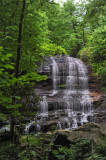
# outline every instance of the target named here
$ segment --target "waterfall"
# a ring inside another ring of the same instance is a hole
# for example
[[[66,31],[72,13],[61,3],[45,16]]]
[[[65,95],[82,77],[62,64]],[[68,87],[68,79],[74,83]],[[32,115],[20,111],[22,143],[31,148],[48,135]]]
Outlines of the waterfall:
[[[52,62],[52,72],[53,86],[53,93],[49,96],[53,96],[58,93],[57,86],[59,79],[60,81],[58,74],[59,72],[58,65],[53,57],[50,57],[50,58]]]
[[[43,66],[42,71],[42,72],[46,73],[46,69],[48,74],[48,69],[50,72],[50,76],[52,80],[52,89],[48,89],[48,90],[43,88],[43,92],[39,89],[40,91],[37,90],[38,95],[41,96],[41,92],[43,94],[42,99],[39,103],[39,105],[40,109],[38,114],[37,115],[36,126],[42,130],[47,123],[54,122],[57,124],[57,128],[60,129],[67,129],[72,130],[85,123],[89,121],[89,117],[92,117],[93,113],[92,108],[92,104],[88,87],[88,73],[86,65],[80,60],[72,57],[66,56],[56,56],[56,58],[50,57],[51,64],[46,65],[48,66]]]
[[[48,104],[46,100],[46,96],[43,96],[41,101],[39,103],[40,108],[40,112],[43,118],[44,117],[48,117]]]

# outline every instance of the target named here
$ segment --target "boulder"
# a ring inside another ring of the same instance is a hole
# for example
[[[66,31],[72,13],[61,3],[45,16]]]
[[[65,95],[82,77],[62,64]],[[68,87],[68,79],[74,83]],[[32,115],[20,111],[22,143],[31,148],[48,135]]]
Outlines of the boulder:
[[[71,132],[59,131],[56,132],[55,137],[56,137],[54,142],[57,146],[58,143],[58,145],[69,146],[71,144],[76,143],[74,142],[78,139],[91,139],[97,144],[101,144],[104,140],[106,137],[106,126],[103,126],[96,123],[90,123],[83,125],[76,129]]]
[[[47,122],[43,124],[42,125],[42,130],[43,132],[47,132],[53,130],[55,130],[58,122],[56,121],[58,120],[52,120]]]
[[[0,144],[2,142],[9,141],[11,137],[10,132],[8,131],[4,133],[1,133],[0,136]]]
[[[56,137],[54,143],[56,145],[68,146],[68,148],[70,144],[70,140],[68,140],[68,138],[70,134],[69,132],[62,130],[61,131],[57,131],[55,134]]]

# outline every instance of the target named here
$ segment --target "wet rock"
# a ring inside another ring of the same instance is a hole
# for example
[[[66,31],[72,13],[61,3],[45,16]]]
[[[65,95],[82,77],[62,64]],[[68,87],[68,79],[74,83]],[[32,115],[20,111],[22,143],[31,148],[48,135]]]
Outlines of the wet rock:
[[[78,122],[77,125],[80,126],[81,126],[81,123]]]
[[[90,95],[91,98],[93,103],[95,104],[96,103],[100,101],[101,97],[101,93],[96,92],[92,92]]]
[[[10,140],[11,137],[10,132],[6,132],[1,134],[0,135],[0,142],[6,141]]]
[[[43,132],[47,132],[53,130],[55,130],[58,122],[56,120],[52,120],[54,121],[50,121],[43,124],[45,125],[42,125],[42,130]]]
[[[105,125],[106,125],[106,95],[104,94],[101,95],[99,100],[94,102],[94,112],[93,121],[97,123],[99,123]]]
[[[87,65],[89,77],[88,80],[88,84],[90,92],[95,93],[101,93],[101,83],[99,79],[98,81],[98,76],[92,72],[92,66],[88,63]]]
[[[106,112],[101,112],[103,111],[99,112],[98,112],[94,114],[93,118],[93,122],[98,123],[102,125],[105,125],[106,127]]]
[[[97,106],[101,109],[99,110],[103,109],[101,110],[105,109],[106,111],[106,94],[102,94],[100,98],[100,100],[97,104],[96,106]]]
[[[36,132],[36,125],[32,124],[29,129],[29,133]]]
[[[54,119],[59,119],[60,117],[59,116],[55,116]]]
[[[69,146],[70,144],[70,140],[68,140],[69,134],[68,132],[64,131],[57,131],[55,135],[56,135],[56,140],[55,138],[54,144],[57,145]]]
[[[59,145],[63,145],[64,147],[64,145],[69,146],[69,145],[74,143],[76,141],[74,140],[81,139],[91,139],[97,144],[99,144],[103,142],[103,137],[106,138],[106,126],[103,126],[96,123],[87,123],[89,124],[85,124],[85,125],[80,127],[76,129],[71,132],[59,131],[57,131],[55,136],[56,136],[54,143]]]
[[[25,125],[17,125],[15,126],[19,133],[23,134],[25,129]]]
[[[90,116],[90,114],[87,118],[88,122],[93,122],[93,116]]]

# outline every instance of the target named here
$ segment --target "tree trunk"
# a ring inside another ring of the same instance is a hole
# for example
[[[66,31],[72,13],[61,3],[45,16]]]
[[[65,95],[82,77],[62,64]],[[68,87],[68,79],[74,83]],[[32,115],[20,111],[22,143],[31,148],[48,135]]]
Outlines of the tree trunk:
[[[17,57],[16,62],[15,73],[15,77],[18,78],[19,69],[19,65],[21,53],[21,48],[22,34],[22,27],[24,15],[25,7],[25,0],[23,0],[22,8],[21,17],[20,15],[19,29],[18,43],[17,52]]]
[[[20,17],[19,26],[19,30],[18,41],[17,52],[17,56],[15,70],[15,77],[18,78],[19,70],[19,65],[21,53],[21,48],[22,34],[22,27],[24,15],[25,8],[26,0],[23,0],[22,3],[22,9]],[[13,116],[11,114],[11,125],[10,123],[11,127],[10,125],[11,140],[13,141],[14,137],[14,124],[15,120]],[[14,101],[11,103],[15,104],[15,98],[14,97],[12,101]],[[16,85],[17,87],[17,84]]]
[[[77,46],[74,51],[74,55],[73,55],[76,59],[77,54],[80,49],[80,44],[77,43]],[[75,33],[77,34],[75,26],[75,24],[73,24],[73,28]],[[76,38],[79,39],[79,38],[76,34]]]
[[[85,46],[85,39],[84,28],[83,29],[83,46]]]
[[[10,128],[11,140],[12,144],[14,141],[15,134],[14,133],[14,118],[11,114],[11,117]]]

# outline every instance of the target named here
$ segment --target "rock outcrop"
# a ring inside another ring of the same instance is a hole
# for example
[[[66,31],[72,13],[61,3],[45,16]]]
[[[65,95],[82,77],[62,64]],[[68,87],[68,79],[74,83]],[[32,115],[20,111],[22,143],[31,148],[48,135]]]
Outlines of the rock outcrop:
[[[91,92],[90,96],[92,100],[94,112],[94,114],[91,121],[97,123],[101,124],[102,125],[106,126],[106,94],[102,92],[101,87],[102,87],[101,84],[100,79],[99,81],[97,75],[95,75],[92,71],[92,66],[87,63],[87,65],[89,77],[88,83],[90,92]]]
[[[89,139],[93,140],[96,144],[100,144],[104,142],[106,138],[106,127],[105,127],[102,125],[100,125],[96,123],[90,123],[83,125],[76,129],[71,132],[65,131],[57,131],[55,134],[56,137],[54,143],[59,145],[68,146],[71,144],[75,143],[75,141],[79,139],[79,140],[82,139]]]

